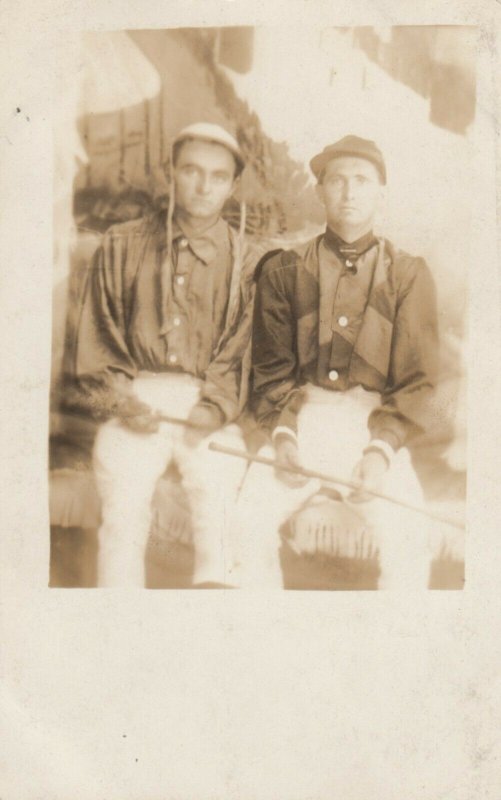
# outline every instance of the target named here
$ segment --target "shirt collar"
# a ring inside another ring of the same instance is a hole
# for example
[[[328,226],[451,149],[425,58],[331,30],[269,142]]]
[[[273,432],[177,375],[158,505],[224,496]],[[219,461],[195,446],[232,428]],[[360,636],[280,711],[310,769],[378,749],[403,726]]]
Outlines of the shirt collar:
[[[223,248],[228,246],[228,235],[227,224],[220,216],[217,221],[209,228],[201,233],[189,231],[184,224],[182,227],[178,220],[174,218],[172,227],[173,235],[173,242],[178,241],[184,237],[188,242],[188,245],[197,258],[207,265],[216,258],[218,252]]]
[[[343,259],[350,258],[355,260],[361,255],[375,245],[378,241],[371,230],[355,241],[350,243],[345,242],[342,238],[328,227],[327,227],[324,239],[326,246]]]

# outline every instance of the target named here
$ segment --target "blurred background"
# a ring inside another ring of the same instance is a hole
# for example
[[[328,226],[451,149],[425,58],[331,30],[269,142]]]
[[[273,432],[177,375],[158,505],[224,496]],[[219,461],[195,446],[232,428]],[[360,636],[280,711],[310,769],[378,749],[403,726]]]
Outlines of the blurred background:
[[[60,73],[54,131],[54,274],[51,442],[51,519],[61,538],[95,501],[85,473],[92,433],[85,421],[66,420],[59,407],[65,347],[73,335],[79,299],[85,285],[89,261],[104,231],[113,223],[137,217],[165,201],[168,185],[165,169],[171,140],[182,126],[202,120],[223,124],[237,136],[248,162],[240,190],[248,205],[247,233],[276,247],[308,239],[322,229],[324,221],[308,166],[311,156],[349,132],[375,140],[384,152],[388,169],[388,201],[377,231],[413,254],[424,256],[436,277],[440,311],[442,378],[438,393],[435,430],[414,457],[431,503],[438,502],[442,508],[464,504],[466,481],[466,358],[471,166],[471,138],[475,113],[475,29],[447,26],[335,28],[284,27],[179,29],[86,33],[79,38]],[[52,585],[77,585],[63,575],[61,549],[53,538],[53,554],[60,552],[59,567],[53,559]],[[238,203],[229,204],[225,214],[229,221],[238,224]]]

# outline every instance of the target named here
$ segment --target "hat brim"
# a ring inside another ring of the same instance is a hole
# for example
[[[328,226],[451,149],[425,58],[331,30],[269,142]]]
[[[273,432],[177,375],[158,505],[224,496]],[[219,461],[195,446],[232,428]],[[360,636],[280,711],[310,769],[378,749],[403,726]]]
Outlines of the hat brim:
[[[329,162],[337,158],[344,157],[356,157],[367,161],[373,164],[381,178],[383,184],[386,184],[386,171],[384,165],[380,161],[364,152],[361,152],[354,149],[347,149],[341,148],[338,150],[334,150],[330,152],[323,152],[313,157],[310,162],[310,168],[317,179],[320,179],[322,173]]]
[[[206,136],[202,134],[186,132],[186,134],[175,138],[172,146],[174,146],[188,140],[203,141],[208,143],[217,144],[228,150],[234,157],[237,163],[240,172],[242,172],[246,165],[246,163],[243,157],[242,153],[225,140],[209,135]]]

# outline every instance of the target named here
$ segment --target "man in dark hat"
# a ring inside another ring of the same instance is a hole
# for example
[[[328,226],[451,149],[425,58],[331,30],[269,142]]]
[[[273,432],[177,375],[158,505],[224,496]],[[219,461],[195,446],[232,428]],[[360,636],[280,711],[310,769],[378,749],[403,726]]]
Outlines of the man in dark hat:
[[[152,517],[151,503],[157,481],[171,461],[176,462],[190,501],[194,537],[195,563],[194,584],[200,587],[232,584],[227,524],[233,499],[242,476],[241,466],[207,449],[210,437],[242,446],[242,436],[234,422],[246,402],[245,371],[242,360],[250,345],[251,313],[245,295],[250,288],[257,257],[244,238],[244,213],[238,233],[220,217],[224,205],[234,192],[245,162],[236,139],[220,126],[203,122],[187,126],[173,141],[170,167],[172,179],[168,209],[109,229],[94,258],[83,303],[73,361],[72,398],[101,422],[94,446],[94,471],[102,505],[102,522],[99,532],[98,579],[99,586],[144,586],[144,556]],[[185,426],[168,422],[168,417],[187,422]]]
[[[425,261],[401,251],[374,233],[374,224],[383,200],[387,174],[383,156],[374,142],[348,135],[314,157],[309,164],[317,180],[317,194],[326,211],[327,227],[323,234],[293,250],[272,253],[258,264],[253,333],[251,406],[260,425],[270,434],[270,445],[263,452],[282,466],[303,466],[355,482],[360,488],[345,498],[362,523],[372,526],[380,549],[381,587],[426,587],[430,559],[423,517],[381,500],[374,500],[366,491],[384,491],[417,504],[422,496],[406,445],[427,428],[429,402],[433,391],[437,344],[437,320],[434,283]],[[249,470],[240,502],[242,530],[242,584],[281,586],[278,529],[293,511],[318,490],[319,484],[279,468],[273,476],[267,467],[256,464]]]

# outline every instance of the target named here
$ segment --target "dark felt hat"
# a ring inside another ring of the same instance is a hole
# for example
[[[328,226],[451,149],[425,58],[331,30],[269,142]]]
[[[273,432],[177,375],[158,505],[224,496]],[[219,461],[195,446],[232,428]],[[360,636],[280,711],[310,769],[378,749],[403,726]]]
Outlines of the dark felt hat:
[[[382,154],[375,142],[353,135],[348,135],[337,142],[331,145],[326,146],[322,152],[314,156],[310,162],[310,168],[318,180],[329,161],[335,158],[343,156],[351,156],[365,159],[371,162],[378,170],[383,184],[386,184],[386,168]]]

